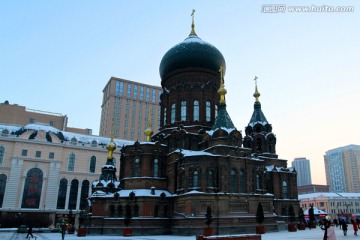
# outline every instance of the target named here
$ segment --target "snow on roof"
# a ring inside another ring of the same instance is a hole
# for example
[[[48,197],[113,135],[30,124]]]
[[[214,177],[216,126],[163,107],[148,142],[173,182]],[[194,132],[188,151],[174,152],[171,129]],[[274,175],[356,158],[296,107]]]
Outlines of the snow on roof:
[[[103,184],[103,185],[105,188],[108,184],[113,183],[116,189],[118,187],[120,183],[119,181],[115,181],[109,180],[108,181],[102,180],[98,181],[100,180],[95,180],[94,182],[93,180],[92,186],[95,187],[96,187],[96,186],[99,182]]]
[[[180,152],[182,153],[184,157],[195,156],[217,156],[219,155],[214,155],[214,154],[202,151],[194,151],[181,149],[177,149],[172,152],[168,154],[170,155],[174,153],[180,153]]]
[[[325,192],[319,192],[315,193],[303,194],[298,195],[298,199],[301,200],[301,199],[314,198],[322,198],[320,197],[326,198],[330,198],[345,199],[345,198],[349,199],[354,198],[359,199],[360,197],[360,193],[343,193]]]
[[[60,132],[62,133],[66,141],[69,141],[73,138],[77,139],[80,142],[86,143],[90,143],[95,140],[98,144],[106,145],[110,142],[110,138],[106,137],[101,137],[99,136],[82,134],[63,131],[61,131],[51,126],[43,124],[35,123],[33,124],[28,124],[24,126],[20,126],[10,125],[0,124],[0,130],[7,129],[11,132],[15,132],[22,128],[26,130],[35,130],[37,131],[42,130],[48,132],[52,132],[56,134]],[[114,141],[117,146],[130,145],[134,144],[134,141],[131,141],[119,139],[114,139]]]
[[[264,126],[265,125],[269,122],[266,121],[258,121],[254,122],[250,122],[248,125],[252,127],[257,124],[259,123]]]
[[[129,195],[132,191],[133,192],[135,193],[135,197],[160,197],[163,192],[167,198],[172,196],[171,193],[165,190],[156,190],[155,188],[154,194],[151,194],[151,189],[131,189],[129,190],[121,190],[116,192],[120,194],[118,195],[121,197],[129,197]],[[95,197],[113,197],[114,193],[106,193],[102,191],[98,190],[99,191],[96,191],[90,196]]]
[[[227,131],[228,135],[229,134],[233,131],[237,129],[235,128],[225,128],[221,127],[221,129]],[[218,130],[220,128],[216,128],[218,129],[206,131],[206,133],[207,133],[211,136],[212,136],[214,132]]]
[[[314,211],[314,215],[324,214],[328,214],[328,213],[315,207],[313,207]],[[309,209],[311,208],[308,209],[304,211],[304,215],[309,215]]]

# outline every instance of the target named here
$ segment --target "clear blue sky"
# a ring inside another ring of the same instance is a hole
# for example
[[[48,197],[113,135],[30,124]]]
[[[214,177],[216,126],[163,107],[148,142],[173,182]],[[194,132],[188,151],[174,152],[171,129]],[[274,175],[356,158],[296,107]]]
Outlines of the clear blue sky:
[[[295,157],[307,157],[311,162],[313,183],[325,183],[323,156],[327,150],[350,144],[360,144],[360,113],[359,109],[360,73],[360,1],[296,1],[284,0],[274,2],[287,5],[284,13],[263,13],[262,8],[271,1],[216,1],[212,0],[184,1],[128,1],[122,0],[106,1],[38,1],[0,1],[0,77],[1,87],[0,102],[8,101],[31,108],[69,115],[69,127],[90,128],[98,135],[103,88],[111,76],[160,86],[159,63],[167,50],[187,37],[190,31],[192,9],[196,10],[195,17],[196,31],[199,37],[217,47],[223,54],[227,63],[225,82],[228,111],[236,127],[243,132],[250,119],[253,109],[254,75],[259,76],[258,85],[263,110],[277,137],[277,152],[280,158],[289,159],[288,166]],[[288,12],[288,6],[353,6],[355,11],[350,13],[308,12]]]

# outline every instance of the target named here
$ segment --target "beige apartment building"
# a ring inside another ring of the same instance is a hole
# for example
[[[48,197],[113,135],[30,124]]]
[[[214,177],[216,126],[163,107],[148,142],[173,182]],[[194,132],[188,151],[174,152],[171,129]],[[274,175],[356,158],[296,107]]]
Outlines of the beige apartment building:
[[[32,109],[16,104],[10,104],[9,101],[4,101],[6,102],[0,104],[0,124],[12,124],[16,125],[21,126],[31,123],[40,123],[49,125],[60,130],[65,131],[84,134],[92,134],[92,129],[84,129],[71,127],[67,127],[68,119],[67,115],[63,115],[63,114],[46,111]]]
[[[102,167],[106,164],[107,154],[106,145],[110,142],[109,138],[88,135],[69,132],[57,129],[49,125],[34,123],[21,126],[16,125],[0,124],[0,220],[12,219],[20,214],[24,216],[34,213],[41,213],[51,218],[54,224],[62,217],[72,218],[68,222],[75,222],[76,216],[87,204],[87,199],[91,192],[91,185],[93,181],[99,179]],[[132,142],[114,139],[115,144],[119,146],[114,153],[115,159],[115,166],[119,167],[120,152],[121,146]]]
[[[326,151],[324,158],[326,177],[327,183],[330,187],[330,191],[335,192],[351,192],[360,193],[360,146],[352,144],[342,147],[341,147]]]
[[[114,77],[111,77],[103,90],[103,96],[99,135],[110,137],[113,133],[116,138],[134,140],[145,141],[146,139],[144,132],[148,126],[155,132],[159,129],[160,123],[160,108],[159,104],[162,91],[162,87],[153,86],[141,83]]]

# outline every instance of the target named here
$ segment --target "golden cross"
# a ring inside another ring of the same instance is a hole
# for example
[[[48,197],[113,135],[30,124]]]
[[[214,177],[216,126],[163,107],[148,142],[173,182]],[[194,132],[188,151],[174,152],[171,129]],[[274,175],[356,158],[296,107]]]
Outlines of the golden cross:
[[[193,8],[192,12],[191,17],[192,15],[192,22],[194,22],[194,16],[195,10]]]
[[[220,73],[220,77],[221,85],[223,85],[223,66],[221,64],[219,71]]]
[[[257,85],[257,80],[258,78],[259,77],[255,76],[254,80]]]

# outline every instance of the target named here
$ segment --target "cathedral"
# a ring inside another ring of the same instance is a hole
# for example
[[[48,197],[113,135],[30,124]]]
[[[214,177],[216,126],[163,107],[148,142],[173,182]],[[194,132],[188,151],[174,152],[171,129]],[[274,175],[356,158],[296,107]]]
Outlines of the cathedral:
[[[132,229],[134,235],[151,234],[202,234],[206,220],[207,210],[210,209],[213,220],[211,224],[215,234],[247,233],[255,232],[256,221],[255,216],[259,202],[263,207],[267,231],[278,230],[278,221],[288,221],[288,210],[291,205],[298,213],[299,205],[297,190],[297,174],[294,168],[287,168],[287,160],[279,159],[276,153],[276,137],[261,108],[257,83],[255,87],[253,113],[245,130],[245,135],[235,127],[226,109],[226,93],[224,76],[226,69],[225,59],[218,49],[197,36],[193,19],[190,35],[184,40],[167,51],[161,61],[159,68],[163,92],[160,98],[161,117],[159,130],[154,134],[150,126],[146,130],[147,141],[122,146],[119,173],[113,161],[113,153],[117,146],[112,140],[107,147],[108,156],[99,179],[93,182],[86,225],[89,234],[121,234],[121,230],[127,226]]]

